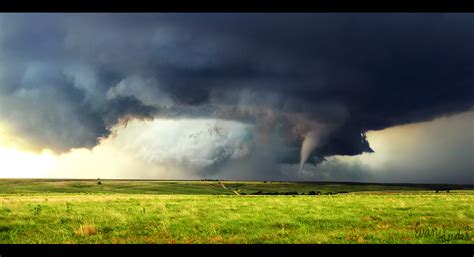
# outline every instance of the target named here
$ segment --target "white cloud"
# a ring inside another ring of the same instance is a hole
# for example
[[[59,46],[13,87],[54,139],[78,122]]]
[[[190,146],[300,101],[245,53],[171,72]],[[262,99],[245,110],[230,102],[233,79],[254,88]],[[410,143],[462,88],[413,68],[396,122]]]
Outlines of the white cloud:
[[[191,170],[200,170],[231,158],[241,158],[250,152],[252,133],[253,126],[233,121],[229,121],[213,119],[156,119],[152,121],[141,121],[135,120],[129,123],[126,128],[120,129],[117,134],[116,142],[122,149],[138,156],[144,160],[160,164],[164,164],[180,166],[184,166]]]

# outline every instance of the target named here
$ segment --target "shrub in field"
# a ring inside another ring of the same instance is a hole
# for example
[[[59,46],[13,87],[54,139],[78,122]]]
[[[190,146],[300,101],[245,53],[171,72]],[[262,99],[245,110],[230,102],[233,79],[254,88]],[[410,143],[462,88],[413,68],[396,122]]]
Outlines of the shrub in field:
[[[98,231],[96,226],[93,224],[85,224],[76,229],[75,234],[79,236],[88,236],[97,234]]]
[[[37,215],[41,214],[42,208],[42,206],[40,205],[38,205],[35,207],[34,208],[35,215]]]

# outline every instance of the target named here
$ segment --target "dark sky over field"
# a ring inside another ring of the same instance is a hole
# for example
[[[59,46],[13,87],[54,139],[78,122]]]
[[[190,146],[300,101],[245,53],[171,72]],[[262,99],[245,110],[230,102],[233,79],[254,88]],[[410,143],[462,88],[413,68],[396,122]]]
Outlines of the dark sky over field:
[[[474,101],[474,16],[469,14],[260,14],[4,14],[0,15],[0,125],[9,128],[11,141],[20,142],[25,151],[39,153],[46,148],[62,158],[76,149],[100,147],[102,140],[112,140],[126,121],[146,120],[145,125],[130,124],[134,132],[123,132],[121,142],[116,148],[131,149],[143,163],[137,170],[164,166],[168,172],[187,176],[185,170],[191,170],[189,177],[221,176],[253,178],[294,178],[287,170],[296,170],[301,158],[308,159],[308,169],[313,179],[320,179],[318,169],[326,168],[325,173],[341,175],[346,180],[371,178],[362,174],[353,175],[357,168],[332,164],[332,156],[363,156],[374,151],[366,132],[429,121],[442,117],[462,114],[456,124],[444,123],[443,134],[433,134],[412,147],[415,157],[409,161],[415,165],[400,168],[404,170],[417,169],[417,154],[429,170],[440,165],[457,171],[455,176],[440,170],[433,176],[428,172],[404,172],[390,169],[390,175],[377,180],[473,182],[473,157],[474,153],[472,109]],[[449,150],[426,148],[427,142],[440,141]],[[159,171],[146,173],[151,177],[163,175]],[[461,141],[453,132],[460,127]],[[388,170],[381,163],[376,170]],[[408,130],[406,138],[422,138],[411,136]],[[135,176],[142,177],[143,172],[137,171]],[[63,177],[69,176],[65,169]]]

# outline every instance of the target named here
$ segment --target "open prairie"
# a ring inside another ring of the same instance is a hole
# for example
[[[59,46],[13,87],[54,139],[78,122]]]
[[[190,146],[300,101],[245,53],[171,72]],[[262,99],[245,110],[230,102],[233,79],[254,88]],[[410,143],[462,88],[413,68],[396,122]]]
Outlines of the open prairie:
[[[399,185],[377,184],[291,182],[217,181],[146,181],[102,180],[100,184],[95,180],[39,180],[5,179],[0,181],[0,243],[311,243],[474,243],[473,227],[474,223],[474,191],[472,186],[426,185]]]

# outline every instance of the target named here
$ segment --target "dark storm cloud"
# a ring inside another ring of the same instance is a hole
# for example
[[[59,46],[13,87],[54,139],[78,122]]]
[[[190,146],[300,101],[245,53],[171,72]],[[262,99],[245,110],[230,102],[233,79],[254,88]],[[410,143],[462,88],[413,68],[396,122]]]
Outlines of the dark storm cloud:
[[[339,154],[354,155],[371,150],[364,136],[365,131],[381,129],[395,125],[433,119],[438,116],[460,112],[472,108],[474,96],[474,17],[468,14],[24,14],[3,14],[0,19],[0,116],[1,120],[12,124],[19,133],[40,146],[62,151],[77,147],[92,147],[121,118],[128,116],[152,117],[158,115],[214,116],[256,123],[258,130],[265,134],[281,135],[285,143],[278,155],[283,162],[298,162],[303,132],[312,129],[312,122],[331,124],[317,150],[316,155],[327,156]]]

